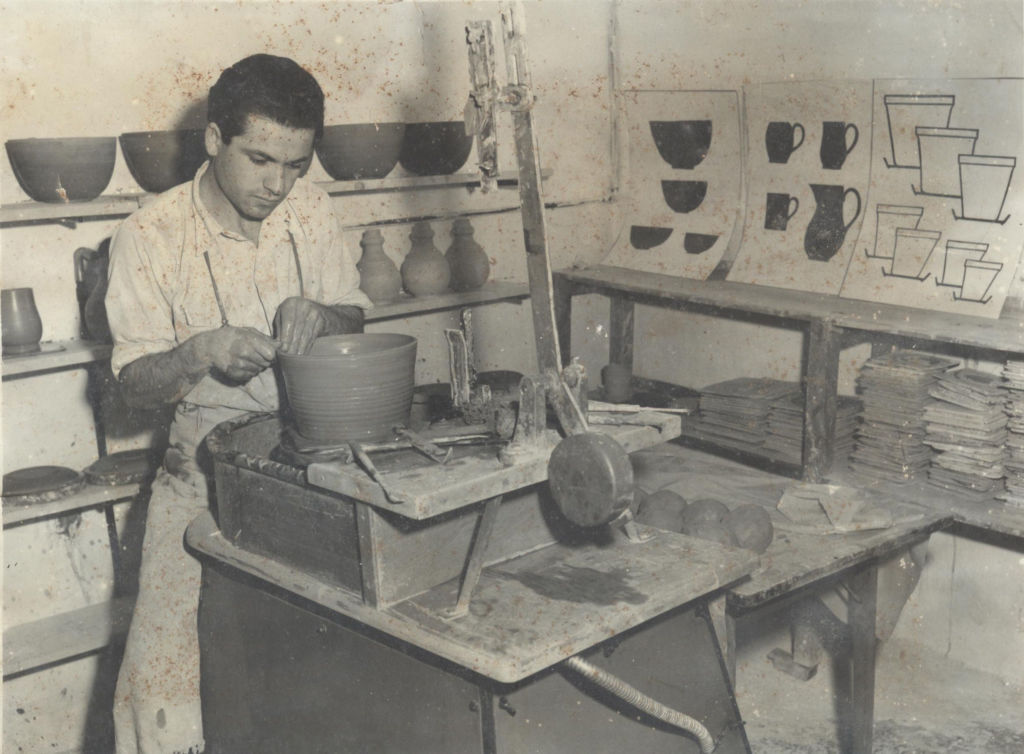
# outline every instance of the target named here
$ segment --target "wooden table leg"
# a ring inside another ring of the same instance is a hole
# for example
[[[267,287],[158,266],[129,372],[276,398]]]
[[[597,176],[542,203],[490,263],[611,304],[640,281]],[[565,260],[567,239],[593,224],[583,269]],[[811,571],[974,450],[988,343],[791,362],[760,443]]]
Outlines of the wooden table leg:
[[[805,481],[817,483],[823,482],[832,465],[836,417],[839,349],[838,332],[831,321],[820,319],[810,321],[807,350],[804,423],[803,476]]]
[[[849,750],[854,754],[870,754],[872,747],[875,675],[877,580],[877,564],[870,564],[852,575],[847,581],[850,597],[848,605],[848,620],[852,636],[850,677],[851,681],[850,706],[847,717],[849,728]]]
[[[736,652],[735,617],[727,610],[727,596],[723,595],[708,602],[708,608],[712,624],[728,675],[730,684],[735,688],[736,672]]]
[[[446,617],[451,618],[460,617],[468,613],[472,593],[479,580],[484,564],[484,557],[487,548],[502,499],[500,495],[484,502],[463,575],[456,605],[448,610]]]
[[[620,365],[632,370],[634,357],[634,323],[635,307],[633,302],[619,297],[612,297],[610,301],[609,334],[609,362]]]

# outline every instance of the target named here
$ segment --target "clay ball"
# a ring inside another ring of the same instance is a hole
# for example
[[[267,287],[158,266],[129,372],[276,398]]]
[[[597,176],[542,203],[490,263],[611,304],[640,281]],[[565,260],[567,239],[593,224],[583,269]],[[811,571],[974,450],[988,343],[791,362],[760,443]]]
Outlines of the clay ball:
[[[682,496],[669,490],[660,490],[646,496],[640,503],[636,515],[636,521],[651,526],[676,532],[681,532],[683,524],[684,513],[687,508],[687,502]]]
[[[693,537],[715,542],[730,547],[737,547],[738,544],[733,533],[725,523],[712,521],[702,521],[691,526],[684,533]]]
[[[712,499],[700,499],[690,504],[686,510],[683,523],[683,533],[691,533],[686,529],[691,529],[699,524],[708,523],[714,523],[719,524],[725,521],[729,513],[728,507],[720,501]]]
[[[774,530],[769,514],[762,506],[754,504],[744,504],[733,510],[726,519],[726,523],[734,535],[739,546],[753,551],[759,554],[765,552],[773,540]]]

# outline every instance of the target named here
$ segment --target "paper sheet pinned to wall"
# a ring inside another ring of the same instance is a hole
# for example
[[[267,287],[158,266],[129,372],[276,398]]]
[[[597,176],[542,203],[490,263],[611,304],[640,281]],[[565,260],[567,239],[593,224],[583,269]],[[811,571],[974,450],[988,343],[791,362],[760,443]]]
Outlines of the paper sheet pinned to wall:
[[[741,187],[741,145],[738,91],[629,92],[620,94],[620,121],[624,126],[622,228],[604,264],[703,280],[716,268],[732,242],[742,202]]]
[[[979,316],[998,317],[1016,271],[1024,237],[1024,195],[1017,163],[1024,158],[1024,79],[951,79],[947,80],[879,80],[875,82],[871,168],[871,194],[859,240],[841,291],[841,296]]]

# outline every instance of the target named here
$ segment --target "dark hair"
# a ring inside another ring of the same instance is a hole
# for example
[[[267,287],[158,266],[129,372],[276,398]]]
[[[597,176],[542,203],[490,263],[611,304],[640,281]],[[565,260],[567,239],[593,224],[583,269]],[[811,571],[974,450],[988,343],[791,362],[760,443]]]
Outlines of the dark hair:
[[[224,143],[229,143],[233,137],[243,132],[249,115],[261,115],[291,128],[314,129],[316,141],[322,136],[324,117],[324,95],[315,78],[291,59],[267,54],[257,54],[242,59],[224,71],[210,90],[208,102],[208,120],[218,125]]]

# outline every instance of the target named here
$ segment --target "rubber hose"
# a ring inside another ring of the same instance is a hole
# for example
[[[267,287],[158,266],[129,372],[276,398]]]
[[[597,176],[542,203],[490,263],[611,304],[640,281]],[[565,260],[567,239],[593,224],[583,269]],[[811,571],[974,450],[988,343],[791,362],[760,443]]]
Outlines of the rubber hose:
[[[597,667],[578,656],[573,656],[564,661],[566,665],[604,689],[649,715],[692,734],[698,739],[702,754],[712,754],[716,747],[714,740],[705,726],[693,718],[658,702],[617,677]]]

